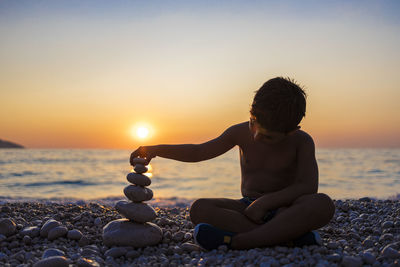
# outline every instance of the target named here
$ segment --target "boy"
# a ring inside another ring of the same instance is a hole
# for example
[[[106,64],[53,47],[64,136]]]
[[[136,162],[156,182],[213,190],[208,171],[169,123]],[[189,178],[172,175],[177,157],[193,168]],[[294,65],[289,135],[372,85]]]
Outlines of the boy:
[[[192,204],[189,217],[196,226],[194,233],[195,241],[204,248],[210,250],[224,244],[233,249],[245,249],[282,244],[290,244],[298,246],[320,244],[320,238],[315,230],[327,224],[333,216],[335,209],[333,202],[327,195],[318,193],[318,170],[313,139],[305,132],[300,130],[299,123],[305,115],[306,105],[306,96],[303,90],[292,80],[279,77],[268,81],[256,92],[250,112],[250,120],[230,127],[219,137],[202,144],[142,146],[131,154],[131,160],[138,156],[146,158],[148,162],[156,156],[187,162],[196,162],[217,157],[237,145],[240,149],[241,179],[241,190],[243,198],[238,200],[221,198],[199,199]]]

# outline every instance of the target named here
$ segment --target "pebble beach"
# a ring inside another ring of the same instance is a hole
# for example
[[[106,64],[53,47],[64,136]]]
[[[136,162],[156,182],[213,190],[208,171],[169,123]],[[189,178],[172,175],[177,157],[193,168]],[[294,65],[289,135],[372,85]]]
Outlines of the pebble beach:
[[[109,222],[123,217],[114,209],[112,198],[105,201],[88,202],[82,201],[71,202],[31,201],[0,201],[0,266],[170,266],[400,266],[400,200],[377,200],[369,198],[363,198],[356,200],[335,200],[336,210],[335,216],[329,224],[319,230],[323,242],[323,246],[289,247],[279,246],[246,250],[229,250],[224,245],[213,251],[204,251],[195,244],[192,236],[194,227],[189,218],[190,200],[174,199],[155,199],[152,204],[157,212],[157,218],[151,221],[163,229],[163,237],[160,244],[143,248],[123,247],[108,247],[103,244],[102,228]],[[46,238],[42,236],[43,225],[51,219],[59,224],[58,231],[50,231]]]

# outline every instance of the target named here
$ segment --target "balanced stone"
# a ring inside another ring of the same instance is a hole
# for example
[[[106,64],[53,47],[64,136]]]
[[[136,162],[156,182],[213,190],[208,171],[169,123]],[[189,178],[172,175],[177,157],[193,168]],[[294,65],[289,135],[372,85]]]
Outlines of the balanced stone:
[[[145,158],[143,158],[137,157],[133,159],[132,162],[134,165],[139,164],[145,165],[147,162]]]
[[[157,216],[155,211],[152,207],[145,203],[139,203],[123,201],[118,201],[120,202],[117,202],[115,207],[117,211],[128,219],[141,223],[148,222],[154,220]]]
[[[149,246],[158,244],[162,239],[162,232],[161,228],[154,224],[148,222],[143,224],[139,223],[131,222],[127,219],[120,219],[109,222],[103,229],[103,240],[105,245],[109,247],[114,246],[131,246],[136,248],[141,247]]]
[[[144,186],[148,186],[151,184],[151,180],[145,175],[137,173],[132,172],[127,175],[127,180],[131,183],[137,185]]]
[[[128,186],[124,188],[124,193],[126,197],[130,200],[134,202],[140,202],[150,200],[153,198],[153,193],[151,189],[133,185],[128,185]]]
[[[135,172],[140,174],[143,173],[147,172],[148,170],[148,168],[141,164],[136,164],[134,168],[134,170]]]
[[[13,220],[6,218],[0,220],[0,234],[7,236],[13,235],[16,230],[16,225]]]

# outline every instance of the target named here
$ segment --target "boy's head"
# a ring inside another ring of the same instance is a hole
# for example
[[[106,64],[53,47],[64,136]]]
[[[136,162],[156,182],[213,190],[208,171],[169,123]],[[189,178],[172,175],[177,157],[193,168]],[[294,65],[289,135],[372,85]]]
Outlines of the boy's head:
[[[250,112],[254,120],[263,128],[274,132],[285,133],[285,134],[297,129],[300,122],[305,115],[306,107],[306,95],[302,88],[292,80],[288,78],[277,77],[269,80],[263,84],[263,85],[256,93],[251,108]]]

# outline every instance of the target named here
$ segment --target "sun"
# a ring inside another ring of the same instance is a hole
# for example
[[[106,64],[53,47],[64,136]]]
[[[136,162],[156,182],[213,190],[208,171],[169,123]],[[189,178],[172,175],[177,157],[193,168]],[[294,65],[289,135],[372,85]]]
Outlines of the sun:
[[[131,127],[130,134],[132,138],[142,140],[152,138],[152,137],[154,134],[154,130],[152,126],[149,123],[145,122],[138,122]]]
[[[142,139],[147,138],[149,134],[149,129],[147,127],[141,126],[142,127],[138,127],[136,131],[137,138],[138,137]]]

